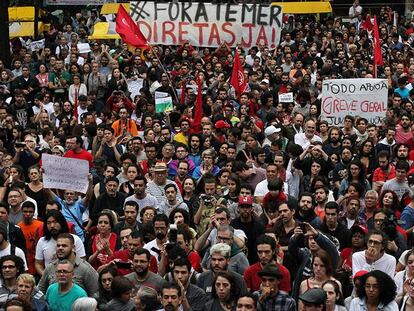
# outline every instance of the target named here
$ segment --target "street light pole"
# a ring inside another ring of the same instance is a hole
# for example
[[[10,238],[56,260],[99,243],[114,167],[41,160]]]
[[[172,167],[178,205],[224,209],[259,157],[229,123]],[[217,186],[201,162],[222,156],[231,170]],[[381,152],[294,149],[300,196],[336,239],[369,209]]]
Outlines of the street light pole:
[[[9,18],[8,14],[9,0],[3,0],[1,1],[0,2],[0,29],[4,29],[4,31],[0,31],[0,60],[2,60],[6,68],[10,68],[11,62],[10,53],[10,49],[9,26]]]

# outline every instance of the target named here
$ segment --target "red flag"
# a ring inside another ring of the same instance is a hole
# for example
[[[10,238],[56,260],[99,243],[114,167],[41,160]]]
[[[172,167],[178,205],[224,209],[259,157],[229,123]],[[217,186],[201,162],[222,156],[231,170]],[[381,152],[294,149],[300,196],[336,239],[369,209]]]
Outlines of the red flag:
[[[143,34],[141,32],[138,26],[132,19],[123,6],[120,4],[118,9],[118,13],[116,19],[116,31],[121,37],[124,42],[138,48],[148,48],[149,45]]]
[[[232,74],[230,82],[233,87],[234,87],[236,92],[236,96],[240,99],[242,93],[247,91],[248,90],[248,86],[244,75],[244,71],[241,65],[239,57],[238,50],[236,49],[234,57],[233,67]]]
[[[79,97],[78,92],[78,86],[76,85],[73,87],[75,88],[74,99],[74,111],[73,115],[74,113],[75,122],[77,125],[78,121],[78,95]]]
[[[361,25],[361,27],[367,30],[368,31],[372,31],[373,26],[371,22],[371,19],[369,14],[367,14],[366,19]]]
[[[180,103],[183,105],[185,104],[186,90],[186,80],[183,80],[182,84],[181,93],[180,99]]]
[[[378,65],[382,66],[383,65],[383,61],[382,52],[380,44],[380,39],[376,16],[374,16],[374,24],[373,28],[374,32],[374,64],[375,66]]]
[[[194,114],[193,123],[191,127],[194,132],[201,132],[201,120],[203,116],[203,110],[202,91],[202,87],[200,79],[198,77],[197,81],[198,85],[198,90],[197,94],[196,103]]]

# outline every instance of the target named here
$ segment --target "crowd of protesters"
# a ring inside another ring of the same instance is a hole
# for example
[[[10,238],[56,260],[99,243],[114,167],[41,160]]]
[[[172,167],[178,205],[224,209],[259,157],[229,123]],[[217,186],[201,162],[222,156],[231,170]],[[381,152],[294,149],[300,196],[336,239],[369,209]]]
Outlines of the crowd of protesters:
[[[12,62],[0,61],[0,310],[170,310],[227,310],[414,310],[414,257],[413,240],[414,218],[414,23],[402,16],[395,20],[391,8],[383,7],[377,14],[384,64],[374,72],[372,31],[365,11],[356,0],[349,11],[349,24],[334,16],[318,20],[312,15],[289,16],[284,20],[280,44],[273,50],[260,42],[250,49],[229,46],[223,42],[218,48],[197,48],[186,42],[179,46],[154,46],[146,50],[132,48],[117,40],[88,40],[96,22],[112,18],[99,15],[96,10],[79,12],[61,20],[52,17],[50,30],[43,32],[44,47],[33,52],[25,39],[11,41]],[[375,76],[388,80],[388,111],[380,124],[372,124],[364,117],[347,115],[339,126],[333,126],[320,117],[322,83],[326,79],[370,78]],[[45,188],[42,181],[42,154],[85,160],[89,162],[88,189],[86,193]],[[230,83],[236,48],[249,90],[238,95]],[[173,111],[158,112],[154,92],[168,93],[173,100]],[[193,127],[198,91],[202,94],[203,115],[200,130]],[[142,78],[143,84],[138,95],[132,96],[128,84]],[[293,102],[279,102],[279,94],[293,92]],[[79,54],[78,43],[89,43],[91,52]]]

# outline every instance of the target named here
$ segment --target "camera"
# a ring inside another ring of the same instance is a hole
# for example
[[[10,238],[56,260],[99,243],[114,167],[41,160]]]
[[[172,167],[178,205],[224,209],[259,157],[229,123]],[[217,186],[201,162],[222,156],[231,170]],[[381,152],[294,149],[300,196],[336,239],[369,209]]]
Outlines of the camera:
[[[213,200],[212,196],[205,196],[201,199],[203,199],[204,206],[208,208],[212,208],[213,206]]]
[[[131,263],[129,262],[118,261],[117,263],[116,261],[116,264],[117,268],[124,269],[131,269],[132,267]]]
[[[389,216],[385,218],[383,223],[381,227],[384,232],[387,236],[390,241],[394,241],[397,237],[397,220],[396,220],[394,215],[389,215]]]
[[[26,146],[26,143],[22,142],[16,142],[15,145],[15,147],[21,148]]]
[[[169,243],[173,244],[177,243],[177,231],[178,233],[177,225],[173,224],[171,224],[169,228]]]

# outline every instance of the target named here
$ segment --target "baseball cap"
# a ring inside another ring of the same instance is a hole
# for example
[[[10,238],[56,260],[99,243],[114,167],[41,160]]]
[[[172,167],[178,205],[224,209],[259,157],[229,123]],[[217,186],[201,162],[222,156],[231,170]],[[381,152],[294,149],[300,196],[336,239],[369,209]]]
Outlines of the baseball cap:
[[[279,133],[281,130],[281,128],[280,127],[276,127],[273,125],[269,126],[265,129],[265,135],[268,136],[269,136],[275,133]]]
[[[269,84],[269,80],[268,79],[264,79],[260,82],[263,83]]]
[[[239,203],[237,204],[242,205],[253,205],[253,201],[252,196],[248,195],[246,196],[240,196],[239,199]]]

